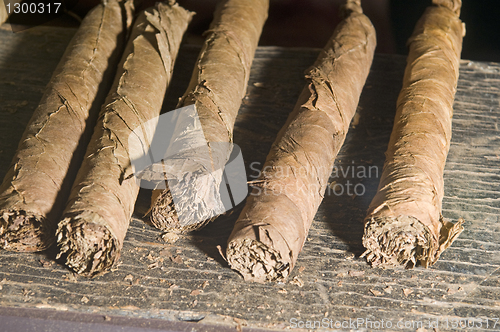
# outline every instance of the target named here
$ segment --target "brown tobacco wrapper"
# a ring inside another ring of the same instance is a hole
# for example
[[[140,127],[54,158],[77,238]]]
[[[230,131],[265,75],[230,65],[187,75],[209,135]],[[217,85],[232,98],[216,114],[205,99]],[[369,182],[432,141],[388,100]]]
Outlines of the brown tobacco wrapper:
[[[197,60],[189,86],[177,107],[195,105],[206,142],[210,151],[208,165],[211,165],[210,176],[194,176],[189,180],[182,179],[176,183],[169,180],[170,190],[155,190],[151,202],[151,222],[157,228],[169,231],[188,231],[200,228],[224,210],[218,191],[222,178],[222,170],[213,165],[225,165],[231,154],[232,144],[223,144],[233,142],[233,131],[235,119],[246,91],[251,66],[268,10],[269,0],[224,0],[219,3],[203,47]],[[199,174],[199,168],[208,162],[202,159],[195,148],[198,143],[191,138],[192,132],[179,127],[181,135],[176,135],[174,147],[178,154],[177,158],[186,160],[185,166],[178,174]],[[178,210],[187,211],[188,217],[180,221],[170,191],[175,192],[179,200],[175,202]],[[198,195],[181,195],[193,188]]]
[[[112,83],[116,66],[126,41],[127,28],[131,24],[133,13],[133,1],[108,0],[97,6],[86,16],[77,32],[69,44],[48,85],[40,103],[28,124],[9,169],[0,188],[0,242],[2,247],[9,250],[24,251],[37,251],[45,249],[54,242],[56,225],[60,217],[77,171],[77,166],[82,159],[100,108]]]
[[[4,23],[7,19],[9,15],[8,15],[6,7],[4,3],[4,0],[0,0],[0,25]]]
[[[453,113],[453,102],[458,79],[460,54],[465,28],[459,17],[461,1],[434,1],[434,6],[429,6],[417,24],[409,43],[410,47],[403,84],[398,100],[394,126],[386,155],[386,160],[378,191],[372,201],[365,219],[365,230],[362,243],[367,249],[364,255],[373,266],[390,267],[401,265],[410,268],[420,263],[424,268],[434,264],[442,253],[463,230],[461,219],[455,224],[445,221],[441,213],[441,208],[444,191],[443,173],[451,137],[451,121]]]
[[[330,40],[312,67],[307,71],[306,76],[309,83],[303,91],[293,111],[274,142],[263,168],[270,171],[263,172],[261,178],[256,181],[258,187],[248,198],[245,206],[234,227],[229,239],[226,253],[228,262],[232,268],[240,272],[246,280],[261,282],[285,279],[293,268],[306,239],[311,224],[324,195],[335,159],[345,139],[351,120],[355,113],[361,92],[369,72],[376,44],[375,30],[370,21],[362,12],[359,1],[348,1],[344,9],[345,17],[335,30]]]
[[[137,19],[116,76],[114,84],[102,110],[84,161],[79,171],[67,205],[57,231],[57,240],[60,251],[58,257],[65,256],[66,264],[76,272],[88,277],[92,277],[106,272],[118,258],[122,247],[139,189],[137,181],[133,174],[128,147],[128,139],[134,129],[159,116],[165,93],[171,77],[179,46],[192,14],[173,2],[159,3],[154,7],[143,12]],[[147,138],[145,144],[150,144]]]

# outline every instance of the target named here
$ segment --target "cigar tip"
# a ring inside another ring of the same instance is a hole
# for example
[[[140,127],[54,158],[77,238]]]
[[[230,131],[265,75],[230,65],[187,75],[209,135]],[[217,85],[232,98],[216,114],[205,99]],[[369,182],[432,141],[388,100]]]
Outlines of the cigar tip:
[[[462,7],[462,1],[460,0],[434,0],[431,2],[435,5],[445,7],[451,10],[458,16],[460,15],[461,5]]]
[[[381,217],[369,218],[365,224],[365,229],[363,237],[363,244],[367,250],[362,254],[373,267],[391,268],[399,266],[407,268],[413,268],[419,263],[422,267],[427,267],[431,265],[437,260],[436,256],[439,246],[428,227],[412,216],[406,216],[402,215],[394,218],[390,217]]]
[[[273,281],[282,281],[286,279],[290,272],[290,264],[282,260],[280,253],[275,250],[256,240],[246,238],[232,241],[228,244],[226,255],[227,261],[231,268],[239,272],[243,277],[245,281],[250,281],[259,283],[263,283]]]
[[[341,7],[341,17],[346,18],[350,13],[354,12],[355,13],[362,14],[363,12],[361,5],[361,0],[347,0],[345,4]]]
[[[62,258],[67,266],[77,273],[83,276],[92,278],[106,273],[113,265],[118,260],[121,248],[117,240],[105,226],[76,217],[66,217],[60,222],[57,233],[59,251],[58,258]]]

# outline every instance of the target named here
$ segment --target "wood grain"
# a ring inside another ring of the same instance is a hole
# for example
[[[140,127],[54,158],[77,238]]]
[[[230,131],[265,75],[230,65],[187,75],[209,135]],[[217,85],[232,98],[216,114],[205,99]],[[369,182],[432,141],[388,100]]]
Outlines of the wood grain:
[[[379,180],[376,176],[362,178],[346,174],[330,179],[340,185],[363,183],[365,194],[356,196],[328,194],[321,205],[295,269],[286,284],[248,284],[226,265],[215,246],[225,244],[242,204],[201,231],[181,237],[171,245],[160,238],[161,233],[139,219],[148,207],[148,193],[141,193],[122,254],[121,263],[113,272],[93,280],[76,277],[53,259],[54,251],[37,254],[0,253],[0,307],[42,308],[125,316],[237,326],[238,319],[243,319],[249,327],[280,329],[290,326],[290,319],[320,320],[325,317],[337,321],[361,318],[370,320],[421,321],[459,317],[490,318],[500,317],[500,130],[500,64],[462,61],[456,98],[452,141],[445,172],[444,216],[453,220],[465,218],[465,230],[431,269],[395,270],[372,269],[359,257],[363,250],[361,240],[363,229],[362,221]],[[21,134],[58,60],[74,31],[57,28],[38,27],[15,35],[8,29],[0,29],[0,171],[0,177],[5,174]],[[303,71],[317,58],[318,50],[260,47],[256,53],[247,95],[236,123],[235,141],[242,149],[250,181],[256,176],[257,163],[263,163],[274,137],[285,120],[304,84]],[[405,63],[404,57],[377,55],[360,101],[359,122],[349,133],[336,163],[338,170],[349,166],[378,167],[380,176],[394,115],[397,95],[400,89]],[[192,67],[199,49],[185,46],[179,56],[164,110],[172,109],[187,85]]]

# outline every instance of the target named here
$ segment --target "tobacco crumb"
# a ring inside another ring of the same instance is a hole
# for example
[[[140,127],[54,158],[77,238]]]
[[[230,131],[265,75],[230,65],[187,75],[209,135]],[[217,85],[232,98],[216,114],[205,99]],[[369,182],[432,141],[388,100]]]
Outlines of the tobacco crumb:
[[[124,281],[129,282],[131,284],[132,284],[134,277],[133,279],[133,275],[129,274],[124,278]]]
[[[157,268],[160,266],[161,262],[160,260],[157,261],[152,263],[148,265],[148,269],[152,269]]]
[[[180,264],[184,263],[183,262],[183,260],[181,256],[180,255],[176,255],[178,256],[172,257],[170,258],[172,262]]]
[[[171,232],[167,232],[161,235],[162,240],[170,244],[172,244],[174,243],[180,238],[178,234]]]
[[[85,296],[84,295],[81,299],[81,302],[85,304],[87,304],[89,301],[89,299]]]
[[[393,289],[392,286],[388,286],[384,289],[384,293],[385,292],[389,294],[391,294]]]
[[[288,293],[286,289],[282,288],[283,289],[278,290],[278,293],[283,294],[287,294]]]
[[[42,258],[40,259],[39,260],[39,261],[42,267],[47,268],[52,267],[54,263],[53,261],[46,260]]]
[[[413,290],[408,288],[404,288],[406,289],[403,289],[403,292],[405,296],[409,296],[412,292],[413,294]]]
[[[196,296],[202,293],[203,291],[204,290],[196,289],[192,291],[191,291],[190,295],[192,296]]]
[[[378,296],[384,295],[383,294],[383,293],[379,291],[374,289],[370,289],[370,291],[373,295]]]
[[[297,287],[302,287],[304,286],[304,282],[299,277],[295,276],[291,281],[288,282],[291,284],[299,286]]]
[[[355,254],[351,253],[346,253],[345,255],[345,259],[349,260],[353,260],[355,258]]]

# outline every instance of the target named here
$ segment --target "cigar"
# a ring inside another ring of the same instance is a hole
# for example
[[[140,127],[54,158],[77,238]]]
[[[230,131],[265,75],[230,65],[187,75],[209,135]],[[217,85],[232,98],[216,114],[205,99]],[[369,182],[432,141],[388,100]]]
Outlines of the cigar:
[[[164,96],[172,75],[174,64],[183,35],[193,15],[173,1],[160,3],[141,13],[137,19],[128,42],[112,88],[102,109],[84,160],[79,171],[61,221],[57,230],[57,243],[60,249],[58,257],[63,257],[67,265],[76,272],[84,276],[93,277],[105,273],[118,259],[134,208],[139,190],[139,183],[134,175],[129,148],[129,139],[134,130],[159,117]],[[153,135],[150,131],[145,130],[140,138],[147,150],[151,143]]]
[[[105,0],[89,12],[69,44],[50,81],[47,86],[41,101],[30,120],[20,142],[10,167],[0,187],[0,245],[5,249],[17,251],[40,251],[54,243],[56,227],[91,135],[100,108],[113,81],[115,70],[126,42],[127,32],[132,20],[134,7],[132,1]]]

